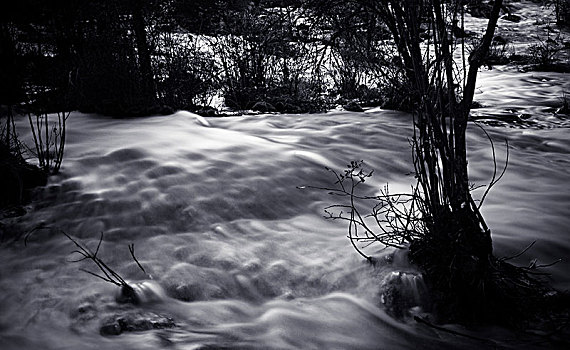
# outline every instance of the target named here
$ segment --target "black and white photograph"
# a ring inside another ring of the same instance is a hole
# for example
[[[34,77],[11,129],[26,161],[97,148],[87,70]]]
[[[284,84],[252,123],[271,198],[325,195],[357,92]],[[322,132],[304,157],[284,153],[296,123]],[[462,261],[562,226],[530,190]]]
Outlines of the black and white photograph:
[[[570,349],[570,0],[4,0],[0,6],[0,350],[245,350]]]

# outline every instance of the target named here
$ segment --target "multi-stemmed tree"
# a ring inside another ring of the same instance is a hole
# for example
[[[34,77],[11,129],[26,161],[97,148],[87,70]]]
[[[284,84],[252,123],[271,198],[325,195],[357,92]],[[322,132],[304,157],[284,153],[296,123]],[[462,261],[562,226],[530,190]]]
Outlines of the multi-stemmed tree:
[[[414,166],[421,190],[422,214],[425,220],[425,234],[411,242],[411,258],[425,270],[428,283],[440,293],[444,300],[436,301],[438,308],[462,306],[454,312],[465,312],[467,316],[478,312],[486,296],[490,295],[488,279],[492,273],[493,258],[490,232],[471,195],[467,164],[466,130],[470,110],[473,99],[478,70],[483,63],[489,49],[503,2],[495,0],[485,33],[468,57],[458,64],[453,57],[457,44],[452,38],[453,29],[462,18],[461,2],[436,0],[414,1],[398,1],[376,2],[374,8],[391,32],[400,57],[404,65],[414,102],[414,135],[412,140]]]
[[[414,132],[411,140],[415,172],[418,184],[413,193],[409,195],[384,193],[376,198],[358,195],[354,189],[372,174],[362,170],[361,163],[355,162],[343,173],[336,173],[338,187],[326,189],[350,198],[350,203],[328,207],[330,218],[349,221],[349,237],[360,254],[371,260],[359,247],[359,243],[374,241],[397,248],[409,247],[409,258],[423,270],[425,280],[430,290],[432,305],[436,314],[447,320],[472,321],[491,318],[496,321],[510,322],[528,312],[532,312],[543,306],[548,287],[533,276],[534,271],[507,263],[508,258],[498,258],[493,255],[491,232],[479,210],[488,191],[500,178],[495,165],[494,175],[484,195],[478,202],[473,199],[468,175],[466,133],[478,72],[488,53],[503,4],[501,0],[494,1],[484,36],[468,49],[463,37],[456,34],[463,32],[464,1],[422,0],[382,1],[360,0],[372,10],[391,33],[395,52],[405,71],[413,112]],[[357,199],[378,201],[369,216],[361,214]],[[344,210],[340,213],[333,213],[334,209]]]

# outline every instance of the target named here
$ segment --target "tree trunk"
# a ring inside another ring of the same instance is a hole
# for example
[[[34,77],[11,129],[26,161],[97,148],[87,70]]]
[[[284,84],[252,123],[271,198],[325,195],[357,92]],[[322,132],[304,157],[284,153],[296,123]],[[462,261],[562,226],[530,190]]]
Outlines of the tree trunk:
[[[138,1],[136,1],[131,3],[131,7],[133,22],[133,29],[135,36],[138,51],[139,65],[141,70],[142,82],[142,90],[144,101],[148,103],[148,106],[152,106],[156,99],[156,90],[154,84],[154,77],[151,62],[150,50],[148,44],[146,34],[145,22],[141,5]]]
[[[461,84],[456,73],[449,36],[451,20],[448,16],[454,4],[437,0],[407,0],[399,1],[393,0],[388,3],[376,2],[374,7],[391,31],[398,51],[405,65],[411,90],[415,97],[413,152],[415,169],[423,194],[427,233],[424,238],[412,242],[409,257],[425,271],[425,278],[433,293],[435,309],[445,317],[465,319],[476,317],[485,302],[485,281],[488,277],[492,258],[492,243],[490,233],[470,194],[465,136],[470,108],[474,95],[477,72],[489,50],[502,4],[501,0],[495,1],[485,35],[469,58],[469,65],[463,92],[458,89]],[[420,34],[426,27],[429,34],[428,44],[434,49],[435,58],[427,58],[423,53]]]

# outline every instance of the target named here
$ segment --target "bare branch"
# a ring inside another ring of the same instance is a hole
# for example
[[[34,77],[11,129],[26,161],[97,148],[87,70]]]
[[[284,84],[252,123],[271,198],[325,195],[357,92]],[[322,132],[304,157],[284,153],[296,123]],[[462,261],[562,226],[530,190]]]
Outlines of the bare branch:
[[[145,270],[138,260],[135,255],[134,244],[134,243],[128,245],[129,251],[131,254],[131,256],[135,262],[136,262],[138,266],[142,271],[143,273],[147,274]]]

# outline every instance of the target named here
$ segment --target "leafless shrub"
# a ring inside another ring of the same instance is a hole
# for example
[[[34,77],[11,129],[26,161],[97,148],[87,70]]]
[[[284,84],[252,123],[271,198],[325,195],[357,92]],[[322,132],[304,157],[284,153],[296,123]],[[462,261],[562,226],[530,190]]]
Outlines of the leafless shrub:
[[[210,105],[219,85],[219,67],[216,62],[204,39],[197,35],[181,32],[164,31],[157,34],[156,44],[159,48],[153,60],[157,92],[161,103],[175,109],[191,109],[195,106],[199,105],[203,106]]]
[[[221,89],[227,107],[240,110],[249,109],[259,102],[269,103],[279,112],[313,112],[325,110],[329,107],[325,100],[325,60],[330,51],[327,45],[322,43],[319,30],[312,20],[310,12],[306,9],[289,7],[277,8],[266,8],[254,6],[244,11],[227,23],[228,35],[221,35],[211,38],[210,45],[221,66]]]
[[[564,36],[559,32],[555,37],[551,37],[550,33],[549,31],[546,38],[538,37],[538,42],[535,43],[529,46],[528,50],[531,57],[531,61],[542,66],[547,66],[553,63],[557,60],[559,53],[566,49],[564,45],[562,44],[564,40]]]
[[[348,223],[348,237],[355,250],[370,262],[372,257],[363,252],[362,247],[368,246],[374,243],[379,243],[384,246],[401,249],[407,247],[412,241],[421,237],[425,234],[425,213],[417,186],[412,186],[411,193],[390,193],[387,184],[381,191],[380,195],[369,196],[360,194],[357,188],[373,175],[373,170],[366,169],[362,161],[352,161],[344,171],[340,173],[334,170],[327,168],[335,177],[334,187],[323,187],[305,186],[308,188],[324,190],[330,194],[345,199],[343,203],[330,205],[325,208],[325,219],[344,221]]]
[[[6,147],[10,153],[23,160],[23,152],[26,150],[19,138],[16,130],[16,126],[14,120],[14,115],[11,106],[7,106],[5,111],[0,112],[0,143],[2,143],[4,147]]]
[[[31,129],[34,143],[34,148],[29,150],[38,160],[40,166],[46,173],[57,174],[59,171],[63,160],[66,134],[66,122],[71,112],[57,112],[51,115],[57,119],[50,122],[50,114],[45,112],[28,112],[28,118],[29,124]]]
[[[557,109],[556,113],[559,114],[570,114],[570,99],[568,93],[565,91],[563,91],[561,97],[559,98],[561,102],[561,107]]]
[[[98,272],[94,272],[86,269],[80,268],[80,270],[104,281],[121,288],[121,293],[118,299],[119,302],[139,304],[140,297],[135,290],[116,270],[111,267],[98,255],[104,238],[103,232],[101,232],[98,243],[94,251],[63,230],[46,226],[38,226],[26,234],[24,238],[24,243],[27,243],[32,234],[40,230],[54,230],[63,235],[75,245],[76,249],[71,252],[79,257],[70,261],[75,262],[91,261],[97,268]],[[135,255],[134,244],[129,244],[128,247],[131,257],[143,273],[147,275],[145,270]]]

